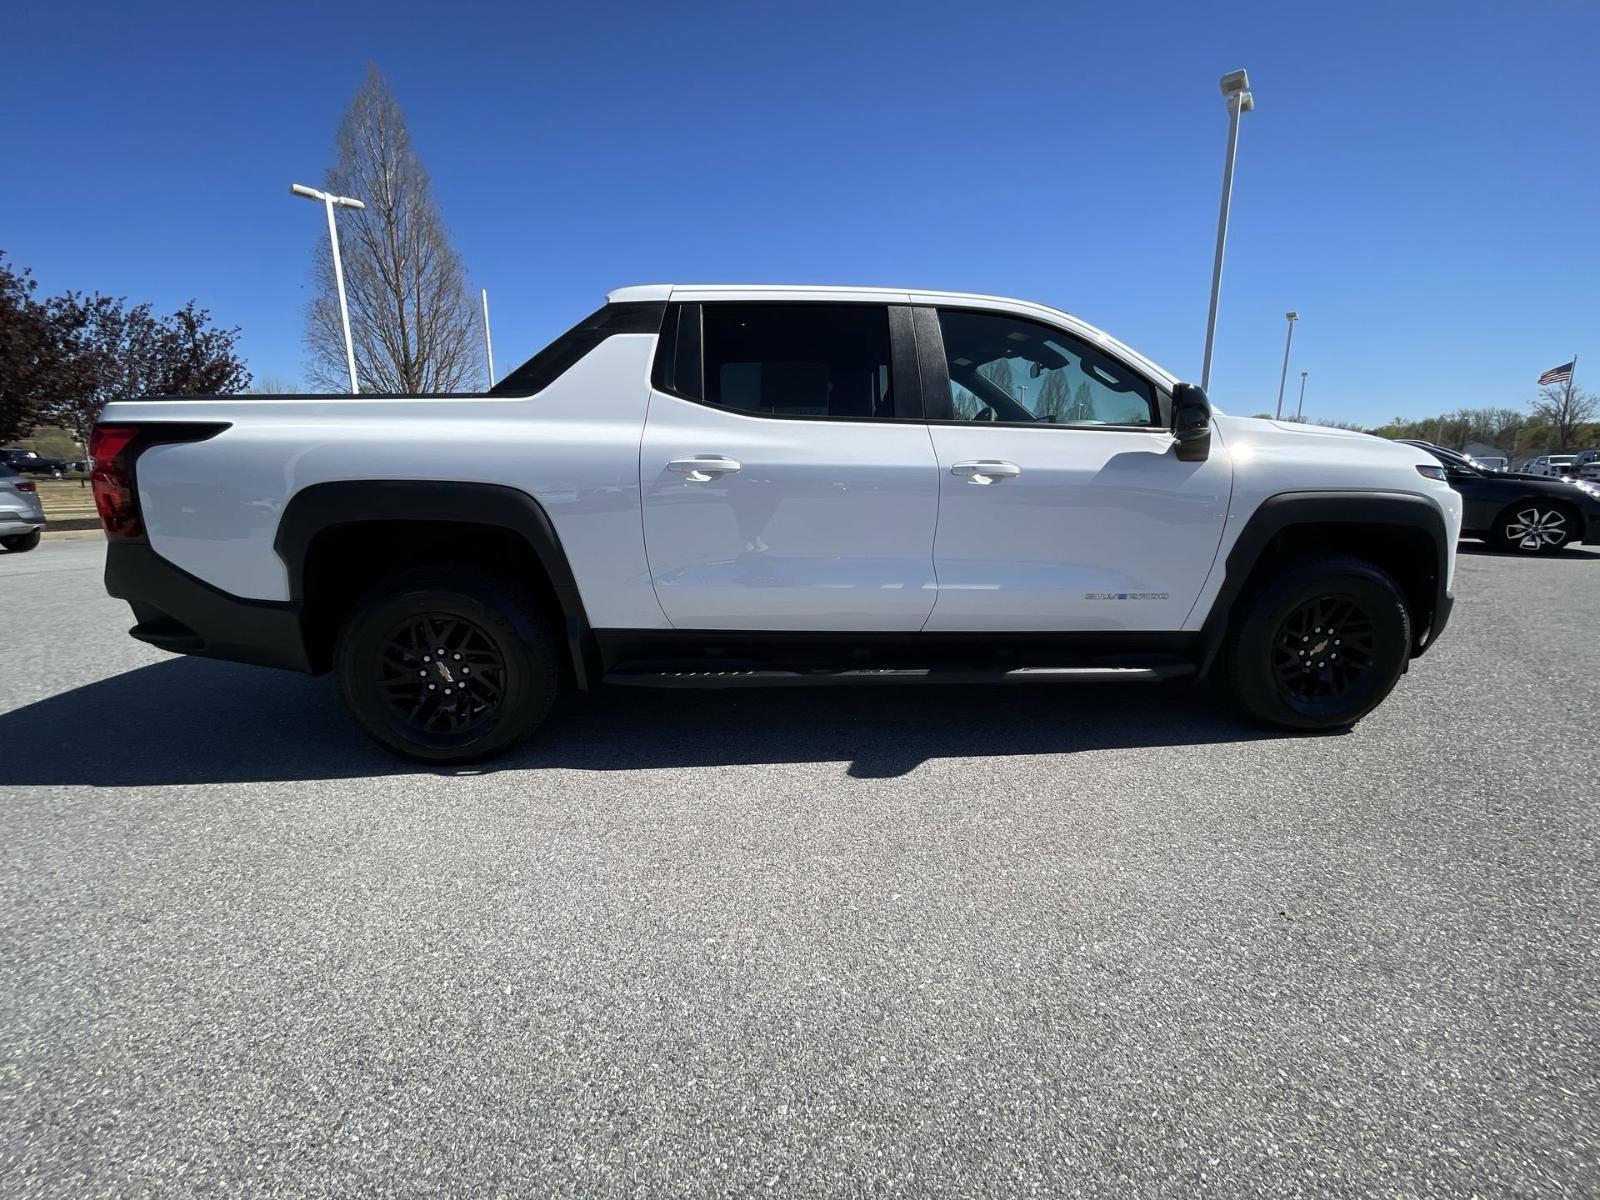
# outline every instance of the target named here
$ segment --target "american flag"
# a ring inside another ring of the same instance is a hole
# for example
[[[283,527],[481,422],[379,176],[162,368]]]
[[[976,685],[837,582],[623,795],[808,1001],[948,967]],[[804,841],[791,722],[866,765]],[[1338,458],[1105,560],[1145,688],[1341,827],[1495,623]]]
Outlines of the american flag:
[[[1541,375],[1538,380],[1538,385],[1554,384],[1567,381],[1571,379],[1575,362],[1575,361],[1552,368]]]

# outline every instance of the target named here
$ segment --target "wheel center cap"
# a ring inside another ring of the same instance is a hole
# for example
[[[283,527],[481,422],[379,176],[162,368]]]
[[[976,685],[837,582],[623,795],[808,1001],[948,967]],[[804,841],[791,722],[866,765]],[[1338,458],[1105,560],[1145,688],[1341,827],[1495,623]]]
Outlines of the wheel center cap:
[[[454,683],[453,677],[448,667],[442,662],[434,662],[434,669],[444,683]]]
[[[1329,639],[1324,638],[1313,647],[1309,653],[1310,657],[1317,657],[1324,653],[1329,644]]]

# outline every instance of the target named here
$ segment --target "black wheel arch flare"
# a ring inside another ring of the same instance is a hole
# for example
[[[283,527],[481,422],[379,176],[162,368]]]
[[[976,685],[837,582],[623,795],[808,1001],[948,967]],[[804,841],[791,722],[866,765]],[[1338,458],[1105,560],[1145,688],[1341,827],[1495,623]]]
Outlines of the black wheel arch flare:
[[[552,522],[539,501],[527,492],[505,485],[476,482],[397,479],[338,481],[310,485],[294,494],[285,507],[273,545],[287,571],[291,604],[300,609],[307,595],[305,569],[314,540],[321,534],[340,526],[370,522],[441,522],[492,527],[512,532],[526,542],[542,568],[559,607],[565,641],[579,687],[588,688],[597,677],[591,630],[571,566]]]
[[[1224,580],[1203,625],[1200,640],[1200,674],[1207,675],[1228,632],[1228,622],[1258,564],[1270,553],[1276,539],[1299,527],[1364,525],[1417,530],[1426,534],[1433,551],[1432,561],[1421,565],[1427,568],[1429,585],[1425,595],[1414,598],[1413,624],[1414,632],[1413,657],[1422,654],[1443,630],[1454,602],[1448,590],[1450,542],[1444,516],[1437,506],[1422,496],[1398,492],[1308,491],[1281,493],[1266,498],[1251,515],[1226,557]]]

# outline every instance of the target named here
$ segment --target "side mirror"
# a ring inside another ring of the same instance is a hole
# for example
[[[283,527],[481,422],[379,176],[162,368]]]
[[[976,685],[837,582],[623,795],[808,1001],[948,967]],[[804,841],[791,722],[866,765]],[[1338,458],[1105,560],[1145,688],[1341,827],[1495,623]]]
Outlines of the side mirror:
[[[1172,432],[1177,441],[1176,458],[1181,461],[1191,462],[1204,461],[1209,457],[1211,438],[1211,407],[1203,389],[1195,384],[1180,383],[1173,389]]]

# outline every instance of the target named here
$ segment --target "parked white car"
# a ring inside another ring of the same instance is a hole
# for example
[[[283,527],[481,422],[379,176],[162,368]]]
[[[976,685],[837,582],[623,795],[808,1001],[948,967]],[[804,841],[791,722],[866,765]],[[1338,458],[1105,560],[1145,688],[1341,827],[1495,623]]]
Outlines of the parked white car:
[[[1527,461],[1522,468],[1524,473],[1557,478],[1565,477],[1571,473],[1575,460],[1574,455],[1541,455]]]
[[[541,722],[563,686],[731,687],[833,683],[1138,681],[1213,676],[1253,718],[1297,730],[1348,726],[1377,705],[1447,623],[1462,508],[1439,463],[1418,449],[1343,430],[1222,415],[1200,391],[1096,328],[1040,304],[974,295],[815,287],[648,286],[612,292],[605,305],[482,395],[161,397],[110,405],[92,441],[96,494],[108,533],[107,589],[133,606],[137,638],[168,649],[336,675],[355,721],[386,747],[429,761],[465,761],[497,752]]]

